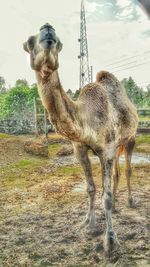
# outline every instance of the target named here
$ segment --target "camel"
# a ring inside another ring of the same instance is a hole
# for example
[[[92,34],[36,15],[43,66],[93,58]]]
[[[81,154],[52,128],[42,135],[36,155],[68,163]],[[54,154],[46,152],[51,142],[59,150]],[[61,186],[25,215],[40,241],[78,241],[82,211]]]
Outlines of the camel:
[[[38,89],[42,102],[48,113],[50,121],[52,122],[58,132],[72,141],[75,153],[84,170],[86,181],[89,200],[89,206],[86,218],[85,223],[90,229],[94,229],[95,225],[95,196],[96,190],[93,178],[91,164],[88,155],[89,148],[100,158],[103,187],[103,201],[106,220],[106,231],[104,245],[106,252],[112,251],[115,246],[117,238],[113,228],[112,219],[113,195],[115,195],[118,183],[119,174],[118,167],[118,160],[121,152],[125,152],[126,164],[126,174],[128,189],[128,201],[130,206],[133,204],[130,186],[131,166],[131,157],[135,141],[135,137],[138,121],[137,111],[128,98],[120,83],[113,74],[106,71],[102,71],[98,72],[94,83],[87,84],[82,90],[77,101],[72,101],[65,92],[60,82],[58,71],[59,66],[58,59],[58,54],[62,48],[62,44],[56,34],[55,30],[50,24],[46,23],[40,30],[38,34],[30,37],[23,45],[24,50],[30,54],[30,61],[31,67],[35,72],[38,85]],[[114,181],[113,193],[111,187],[111,179],[113,175]]]

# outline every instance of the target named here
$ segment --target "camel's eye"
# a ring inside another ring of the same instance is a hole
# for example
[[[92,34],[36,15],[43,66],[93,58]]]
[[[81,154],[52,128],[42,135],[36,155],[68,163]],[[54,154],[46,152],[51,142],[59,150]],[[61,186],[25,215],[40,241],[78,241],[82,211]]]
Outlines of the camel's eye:
[[[28,39],[28,46],[31,51],[34,47],[35,42],[35,38],[36,37],[32,36]]]
[[[59,52],[62,50],[62,46],[63,46],[61,42],[60,43],[60,39],[59,41],[58,39],[57,48]]]

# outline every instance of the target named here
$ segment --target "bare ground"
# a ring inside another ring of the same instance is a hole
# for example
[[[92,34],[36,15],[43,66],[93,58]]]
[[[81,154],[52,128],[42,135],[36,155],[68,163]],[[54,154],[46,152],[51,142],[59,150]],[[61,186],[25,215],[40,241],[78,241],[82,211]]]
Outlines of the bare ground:
[[[92,234],[87,230],[80,227],[85,217],[87,209],[87,196],[85,190],[73,190],[77,184],[82,185],[84,181],[84,176],[82,170],[78,165],[64,166],[57,164],[60,160],[47,159],[30,155],[24,152],[23,147],[23,143],[28,137],[11,137],[9,138],[4,138],[0,140],[1,167],[0,190],[0,267],[37,267],[55,266],[72,267],[110,266],[127,267],[138,266],[146,267],[150,266],[150,253],[149,234],[150,222],[149,217],[150,203],[149,198],[150,188],[149,184],[150,178],[150,165],[147,164],[133,165],[133,174],[132,183],[135,206],[134,210],[126,207],[127,192],[124,175],[122,175],[118,194],[117,213],[113,214],[114,228],[117,234],[120,245],[112,254],[109,258],[104,257],[103,240],[105,232],[105,221],[101,199],[101,181],[100,169],[98,165],[94,165],[94,175],[97,186],[96,217],[97,217],[97,230]]]

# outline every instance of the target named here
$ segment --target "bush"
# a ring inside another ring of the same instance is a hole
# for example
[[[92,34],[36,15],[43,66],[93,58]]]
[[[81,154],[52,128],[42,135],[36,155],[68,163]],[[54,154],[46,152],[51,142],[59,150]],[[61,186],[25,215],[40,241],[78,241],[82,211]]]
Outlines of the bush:
[[[27,86],[22,86],[24,87],[14,87],[5,93],[0,95],[0,107],[1,105],[0,114],[0,119],[4,119],[11,116],[18,116],[18,115],[30,112],[33,108],[34,98],[38,96],[38,94],[37,87],[33,87],[31,88]]]

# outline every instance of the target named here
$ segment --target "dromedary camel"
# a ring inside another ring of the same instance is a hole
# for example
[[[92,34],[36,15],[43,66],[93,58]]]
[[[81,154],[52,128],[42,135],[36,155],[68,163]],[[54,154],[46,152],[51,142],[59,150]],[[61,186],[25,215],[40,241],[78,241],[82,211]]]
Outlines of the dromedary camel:
[[[116,240],[116,237],[113,229],[111,212],[113,204],[113,195],[111,189],[111,179],[114,165],[114,195],[117,187],[119,174],[118,169],[118,159],[121,151],[124,151],[126,160],[126,175],[129,195],[128,197],[129,205],[132,206],[132,199],[130,187],[131,165],[131,158],[138,121],[136,110],[129,100],[120,83],[113,75],[108,72],[104,71],[97,73],[96,82],[88,84],[82,89],[79,97],[76,102],[72,101],[66,94],[60,82],[58,72],[58,54],[62,48],[62,44],[57,36],[53,27],[47,23],[41,27],[40,32],[36,35],[31,37],[24,44],[24,48],[30,55],[31,68],[35,70],[38,86],[39,93],[44,106],[47,110],[50,120],[53,124],[58,132],[72,141],[75,152],[84,170],[87,184],[87,190],[89,198],[89,208],[85,222],[92,229],[95,225],[95,211],[94,207],[95,197],[95,185],[93,179],[91,166],[88,154],[89,149],[93,150],[100,159],[101,164],[103,187],[103,197],[107,228],[105,240],[105,247],[106,251],[111,251]]]

